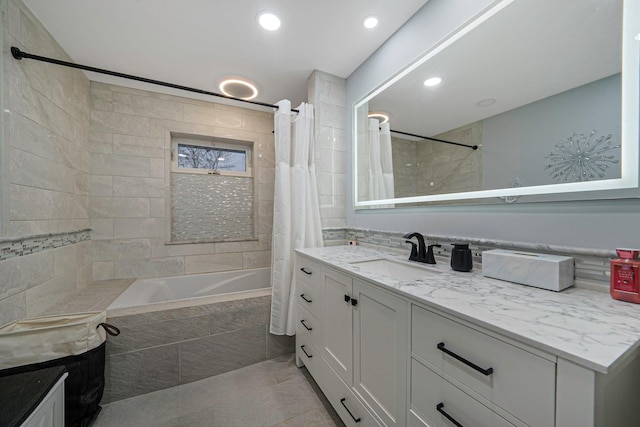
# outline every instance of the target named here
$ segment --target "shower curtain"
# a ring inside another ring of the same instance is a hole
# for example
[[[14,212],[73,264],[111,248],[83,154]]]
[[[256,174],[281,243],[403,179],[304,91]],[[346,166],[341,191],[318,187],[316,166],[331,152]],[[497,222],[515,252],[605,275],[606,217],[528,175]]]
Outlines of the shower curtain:
[[[369,144],[369,190],[370,200],[390,199],[394,197],[394,183],[390,126],[389,121],[380,125],[378,120],[373,118],[369,120],[369,130],[368,134]]]
[[[313,105],[303,103],[298,107],[299,113],[292,119],[290,101],[284,100],[277,103],[279,107],[274,116],[275,130],[275,153],[276,157],[272,251],[272,294],[270,332],[277,335],[294,335],[296,322],[294,305],[295,287],[295,278],[293,272],[294,249],[323,246],[315,171],[314,132],[314,112]]]

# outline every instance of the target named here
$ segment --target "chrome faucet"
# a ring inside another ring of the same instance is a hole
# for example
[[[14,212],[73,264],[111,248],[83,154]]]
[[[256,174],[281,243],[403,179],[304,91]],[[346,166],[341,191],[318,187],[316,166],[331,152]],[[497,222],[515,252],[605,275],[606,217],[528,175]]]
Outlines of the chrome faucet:
[[[408,233],[402,237],[406,239],[411,239],[416,236],[418,244],[415,243],[410,240],[405,240],[412,245],[411,252],[408,260],[419,262],[431,264],[436,264],[436,263],[433,251],[433,247],[441,247],[441,245],[439,244],[428,245],[428,250],[423,236],[423,235],[417,232]]]

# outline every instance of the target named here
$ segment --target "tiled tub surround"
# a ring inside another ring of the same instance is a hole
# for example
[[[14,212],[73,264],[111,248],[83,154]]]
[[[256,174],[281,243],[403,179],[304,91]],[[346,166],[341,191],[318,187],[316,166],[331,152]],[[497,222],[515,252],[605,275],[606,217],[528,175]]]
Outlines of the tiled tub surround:
[[[89,145],[91,160],[90,207],[93,272],[93,280],[133,277],[145,278],[264,267],[270,266],[273,211],[274,159],[273,116],[271,112],[259,111],[106,84],[91,82],[91,111]],[[190,135],[248,141],[254,142],[253,156],[257,158],[253,179],[258,188],[258,196],[254,203],[257,220],[252,239],[236,242],[185,244],[165,244],[171,240],[170,183],[171,134]]]
[[[102,402],[107,403],[199,380],[290,353],[294,351],[294,337],[270,335],[269,328],[270,295],[258,297],[115,317],[108,316],[108,322],[120,328],[122,334],[107,341],[107,346],[105,394]]]
[[[440,262],[433,267],[442,273],[415,280],[401,281],[364,272],[351,262],[384,257],[399,260],[406,260],[405,256],[390,251],[361,247],[340,246],[297,250],[332,267],[377,283],[383,287],[454,316],[600,373],[605,373],[621,364],[635,353],[640,344],[640,306],[611,299],[608,294],[585,289],[570,288],[562,292],[554,292],[483,277],[478,270],[467,273],[453,272],[447,263]]]

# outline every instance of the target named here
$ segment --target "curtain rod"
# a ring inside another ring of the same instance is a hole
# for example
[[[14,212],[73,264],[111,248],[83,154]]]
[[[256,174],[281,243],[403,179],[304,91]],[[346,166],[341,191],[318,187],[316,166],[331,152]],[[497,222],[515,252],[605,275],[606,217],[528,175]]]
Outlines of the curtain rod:
[[[405,132],[394,130],[390,130],[390,132],[396,133],[400,134],[419,138],[429,140],[435,141],[448,144],[454,145],[471,148],[471,149],[476,150],[479,148],[478,145],[470,145],[449,141],[436,138],[428,137],[423,136]]]
[[[113,76],[143,82],[191,92],[223,98],[227,99],[266,107],[279,108],[279,106],[261,102],[246,100],[239,98],[227,96],[222,94],[203,90],[175,84],[122,73],[112,71],[84,65],[77,64],[46,57],[36,55],[25,52],[16,47],[11,47],[11,52],[14,58],[18,60],[25,58],[54,64]],[[300,112],[295,109],[290,110],[297,113]]]

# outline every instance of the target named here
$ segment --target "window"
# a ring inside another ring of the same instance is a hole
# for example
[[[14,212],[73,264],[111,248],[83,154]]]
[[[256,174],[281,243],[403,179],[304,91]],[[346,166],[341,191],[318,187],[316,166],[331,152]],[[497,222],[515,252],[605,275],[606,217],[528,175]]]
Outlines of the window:
[[[179,138],[175,138],[173,142],[172,156],[173,170],[179,172],[206,173],[216,173],[240,176],[251,176],[251,144],[244,141],[216,140],[206,140]]]
[[[199,136],[172,136],[171,201],[171,234],[170,238],[172,242],[201,242],[251,240],[255,239],[256,221],[255,209],[256,191],[253,175],[252,142],[198,137]]]

